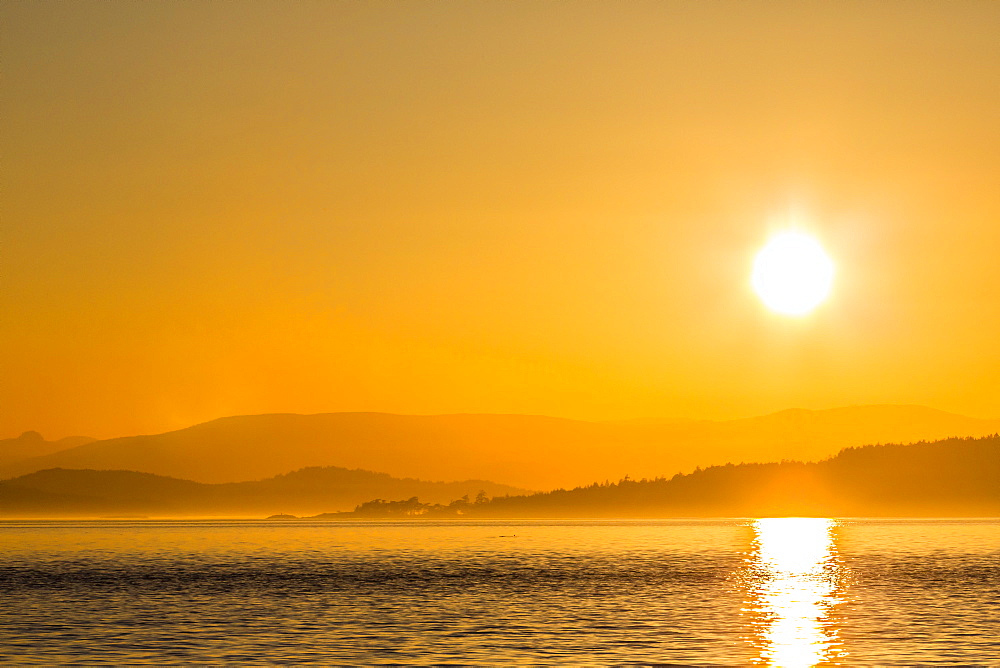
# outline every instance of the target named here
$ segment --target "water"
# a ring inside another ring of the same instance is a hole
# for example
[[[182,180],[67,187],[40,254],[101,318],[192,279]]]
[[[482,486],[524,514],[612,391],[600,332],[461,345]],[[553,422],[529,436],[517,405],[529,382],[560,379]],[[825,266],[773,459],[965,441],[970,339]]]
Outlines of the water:
[[[555,664],[653,663],[805,666],[819,664],[1000,664],[1000,520],[862,520],[774,519],[693,521],[298,522],[207,521],[0,522],[0,663],[100,663]]]

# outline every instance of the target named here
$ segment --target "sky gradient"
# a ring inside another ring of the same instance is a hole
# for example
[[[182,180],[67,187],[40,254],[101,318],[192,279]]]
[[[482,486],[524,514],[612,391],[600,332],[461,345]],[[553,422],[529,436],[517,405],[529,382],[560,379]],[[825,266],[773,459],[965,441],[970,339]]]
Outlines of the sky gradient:
[[[2,224],[0,228],[0,438],[36,428],[50,439],[76,433],[100,437],[164,431],[227,415],[275,412],[526,413],[593,419],[669,416],[723,419],[782,410],[879,403],[918,404],[980,417],[1000,417],[1000,3],[339,2],[2,3]],[[749,288],[753,254],[790,221],[816,235],[837,265],[832,297],[806,318],[789,318],[769,312]]]

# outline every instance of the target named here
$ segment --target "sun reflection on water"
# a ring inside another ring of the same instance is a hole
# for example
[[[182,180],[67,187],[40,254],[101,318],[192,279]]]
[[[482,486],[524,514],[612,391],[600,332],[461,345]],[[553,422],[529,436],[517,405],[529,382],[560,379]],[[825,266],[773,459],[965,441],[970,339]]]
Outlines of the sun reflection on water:
[[[834,540],[835,520],[821,518],[767,518],[753,521],[754,543],[743,577],[747,592],[746,612],[749,616],[752,630],[750,641],[759,652],[758,664],[792,668],[840,662],[845,656],[831,620],[831,611],[841,600],[841,585],[844,575]]]

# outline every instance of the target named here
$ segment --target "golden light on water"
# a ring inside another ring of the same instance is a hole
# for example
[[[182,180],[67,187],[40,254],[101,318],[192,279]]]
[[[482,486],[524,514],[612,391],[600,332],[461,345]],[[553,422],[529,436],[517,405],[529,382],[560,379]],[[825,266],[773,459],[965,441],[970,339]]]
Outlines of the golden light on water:
[[[749,564],[745,573],[748,596],[746,612],[750,614],[752,633],[750,641],[759,651],[758,664],[792,668],[818,665],[842,659],[844,655],[831,620],[831,611],[840,601],[840,584],[843,574],[833,537],[834,520],[821,518],[769,518],[755,520],[752,526],[755,536]]]

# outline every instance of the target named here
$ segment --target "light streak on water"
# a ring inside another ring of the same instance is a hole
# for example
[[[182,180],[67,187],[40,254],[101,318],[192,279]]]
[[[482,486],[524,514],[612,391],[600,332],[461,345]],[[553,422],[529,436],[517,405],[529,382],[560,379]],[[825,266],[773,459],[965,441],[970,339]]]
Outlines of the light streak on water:
[[[835,520],[821,518],[766,518],[753,521],[754,543],[744,577],[748,593],[746,612],[750,615],[752,633],[750,641],[759,652],[758,664],[795,668],[838,662],[846,658],[831,619],[831,612],[842,600],[841,585],[844,575],[834,540]]]

